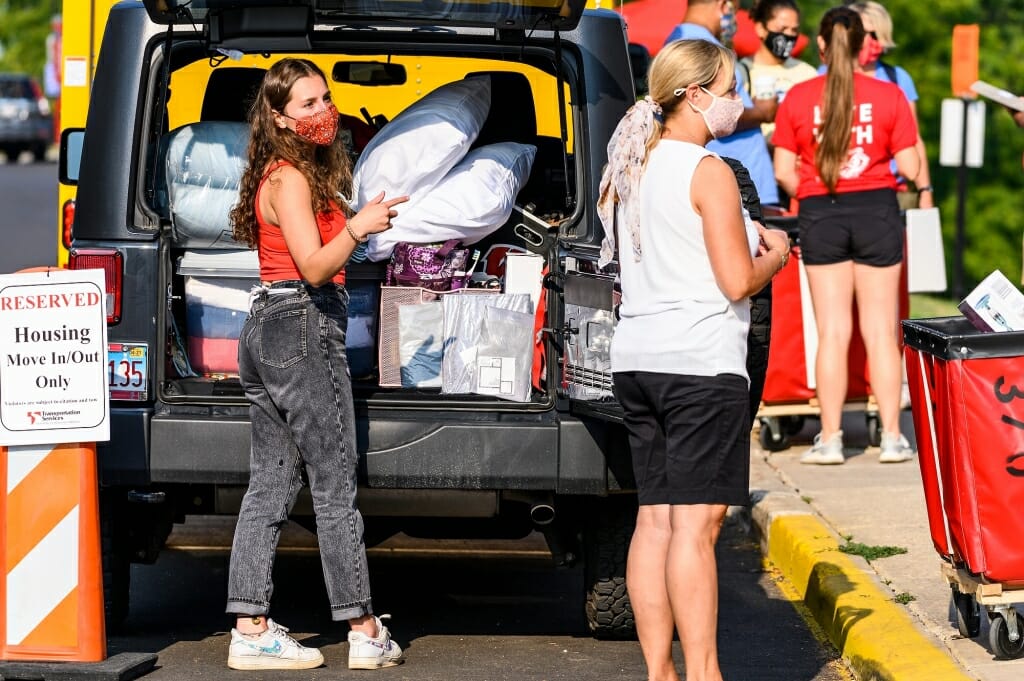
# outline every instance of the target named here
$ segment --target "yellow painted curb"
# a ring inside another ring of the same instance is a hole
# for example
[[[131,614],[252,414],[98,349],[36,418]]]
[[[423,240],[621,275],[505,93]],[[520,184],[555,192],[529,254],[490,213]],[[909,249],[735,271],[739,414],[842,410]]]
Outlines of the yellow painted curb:
[[[845,658],[849,661],[860,681],[971,681],[949,656],[917,629],[907,612],[880,589],[874,581],[845,554],[839,551],[838,544],[823,524],[812,515],[779,515],[772,519],[768,529],[767,556],[797,591],[810,612]]]

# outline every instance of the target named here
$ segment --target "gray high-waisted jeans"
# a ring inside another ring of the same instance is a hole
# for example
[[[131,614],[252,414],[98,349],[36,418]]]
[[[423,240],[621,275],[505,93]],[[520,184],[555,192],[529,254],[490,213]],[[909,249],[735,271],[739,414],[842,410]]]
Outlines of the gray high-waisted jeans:
[[[357,459],[354,412],[345,344],[349,295],[342,285],[329,284],[317,288],[300,282],[277,282],[254,293],[250,312],[239,341],[239,374],[250,404],[252,441],[249,486],[241,506],[230,559],[227,612],[241,617],[267,614],[273,589],[272,569],[279,536],[302,484],[301,471],[304,464],[314,506],[323,570],[333,621],[349,620],[372,612],[362,519],[356,505]]]

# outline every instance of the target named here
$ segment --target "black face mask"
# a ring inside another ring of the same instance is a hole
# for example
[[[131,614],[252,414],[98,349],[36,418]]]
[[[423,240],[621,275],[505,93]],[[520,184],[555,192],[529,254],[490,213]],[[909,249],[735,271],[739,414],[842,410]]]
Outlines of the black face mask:
[[[772,55],[779,59],[786,59],[790,57],[797,41],[797,36],[789,36],[783,33],[769,31],[764,41],[764,44]]]

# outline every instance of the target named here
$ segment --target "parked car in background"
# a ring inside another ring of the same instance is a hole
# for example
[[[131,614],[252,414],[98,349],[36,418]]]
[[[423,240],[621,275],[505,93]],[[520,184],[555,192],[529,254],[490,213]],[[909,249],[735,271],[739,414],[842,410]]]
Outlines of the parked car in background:
[[[22,151],[31,151],[37,161],[44,161],[47,150],[53,142],[53,119],[50,105],[37,81],[29,75],[12,73],[0,73],[0,150],[5,153],[9,161],[16,160]]]

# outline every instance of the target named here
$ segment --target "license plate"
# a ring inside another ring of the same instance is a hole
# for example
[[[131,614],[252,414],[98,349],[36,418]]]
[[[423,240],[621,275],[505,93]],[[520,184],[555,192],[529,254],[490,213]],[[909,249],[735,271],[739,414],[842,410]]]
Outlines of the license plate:
[[[111,400],[145,401],[148,396],[148,346],[143,343],[108,343],[109,396]]]

